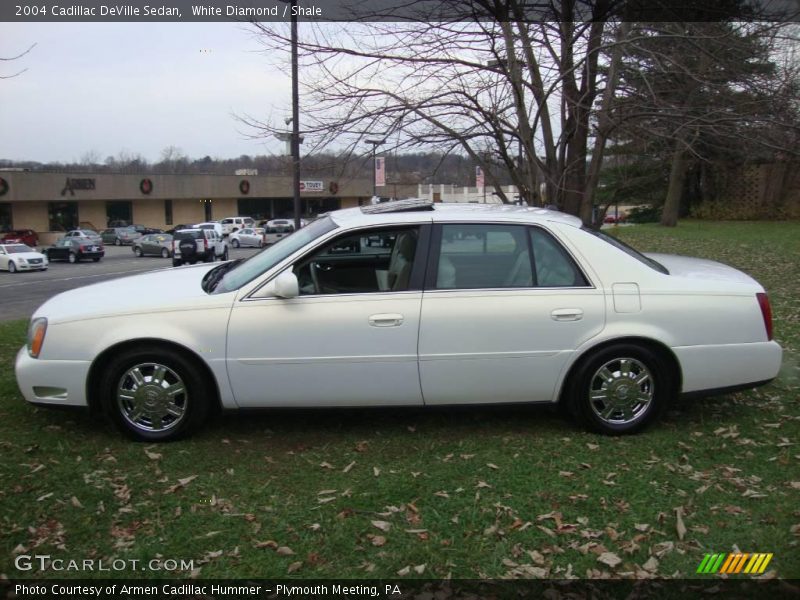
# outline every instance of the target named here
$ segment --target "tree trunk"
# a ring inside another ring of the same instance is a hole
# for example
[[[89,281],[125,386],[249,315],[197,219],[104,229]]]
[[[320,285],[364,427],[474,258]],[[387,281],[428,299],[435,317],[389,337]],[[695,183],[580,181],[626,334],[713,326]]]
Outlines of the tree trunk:
[[[680,203],[686,175],[689,164],[687,153],[681,142],[674,152],[672,160],[668,189],[661,217],[661,225],[669,227],[673,227],[677,225]]]

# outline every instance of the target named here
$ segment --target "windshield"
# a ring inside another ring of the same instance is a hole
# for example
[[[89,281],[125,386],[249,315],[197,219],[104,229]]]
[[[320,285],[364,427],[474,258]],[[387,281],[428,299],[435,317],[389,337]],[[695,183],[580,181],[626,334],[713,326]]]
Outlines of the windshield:
[[[596,236],[610,244],[658,272],[669,275],[669,271],[662,265],[658,262],[646,256],[620,240],[601,231],[583,227],[583,230]]]
[[[3,246],[8,254],[22,253],[29,252],[33,252],[33,249],[26,245],[21,244],[12,245]]]
[[[308,226],[257,253],[227,272],[213,291],[213,293],[221,293],[228,292],[238,289],[312,241],[335,229],[337,225],[328,216],[317,220]]]

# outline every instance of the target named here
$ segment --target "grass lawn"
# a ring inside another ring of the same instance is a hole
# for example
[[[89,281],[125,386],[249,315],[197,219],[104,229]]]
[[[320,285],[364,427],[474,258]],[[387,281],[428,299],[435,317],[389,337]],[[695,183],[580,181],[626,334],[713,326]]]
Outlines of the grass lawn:
[[[47,554],[61,558],[191,559],[199,577],[312,577],[385,578],[394,576],[452,578],[645,576],[692,577],[706,552],[774,552],[767,574],[800,579],[800,381],[800,223],[683,223],[673,231],[654,226],[620,227],[616,234],[642,250],[694,255],[720,260],[756,276],[771,293],[776,336],[787,353],[779,380],[758,390],[674,405],[662,423],[640,436],[611,438],[588,434],[546,410],[526,408],[438,410],[278,411],[217,419],[189,441],[151,446],[134,443],[83,413],[38,409],[24,404],[13,377],[13,357],[25,338],[25,322],[0,323],[0,577],[84,576],[75,572],[22,573],[13,567],[16,554]],[[128,569],[118,576],[142,576]]]

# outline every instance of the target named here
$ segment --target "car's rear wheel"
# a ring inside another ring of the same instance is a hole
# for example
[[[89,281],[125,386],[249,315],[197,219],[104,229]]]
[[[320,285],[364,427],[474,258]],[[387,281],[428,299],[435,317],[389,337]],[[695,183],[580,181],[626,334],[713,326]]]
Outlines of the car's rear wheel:
[[[13,261],[9,261],[8,264],[8,269],[9,273],[15,273],[17,270],[15,263]]]
[[[78,257],[74,252],[70,252],[68,255],[68,262],[73,264],[77,262],[78,262]]]
[[[656,420],[660,415],[674,393],[674,383],[670,381],[670,368],[658,354],[643,346],[632,344],[616,344],[605,348],[583,360],[571,377],[568,400],[572,413],[579,417],[589,428],[605,434],[618,435],[638,432]]]
[[[229,253],[227,245],[224,250],[223,254],[221,258],[222,261],[226,261],[229,260]]]
[[[166,248],[162,248],[161,255],[162,258],[169,258],[169,252]]]
[[[121,240],[119,238],[115,238],[114,244],[117,246],[121,246],[122,244]]]
[[[177,267],[182,265],[183,264],[181,260],[179,260],[173,259],[172,263],[173,267]]]
[[[211,400],[208,392],[211,388],[208,379],[194,363],[180,354],[155,347],[146,347],[121,352],[104,371],[100,385],[105,411],[121,429],[136,439],[143,441],[171,441],[189,433],[201,425],[209,411]]]
[[[231,242],[234,248],[238,248],[240,247],[240,243],[238,239],[235,239]]]
[[[92,259],[94,262],[98,262],[102,259],[99,257],[94,257]]]
[[[140,247],[136,247],[135,246],[134,251],[135,256],[140,257],[144,256],[143,255],[143,253]]]

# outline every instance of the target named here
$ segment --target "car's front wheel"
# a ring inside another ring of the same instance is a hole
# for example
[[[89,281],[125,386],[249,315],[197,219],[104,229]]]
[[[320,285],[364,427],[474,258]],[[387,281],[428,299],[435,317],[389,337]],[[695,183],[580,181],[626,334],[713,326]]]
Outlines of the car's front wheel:
[[[122,244],[121,240],[119,238],[115,238],[114,244],[117,246],[121,246]]]
[[[134,250],[133,250],[136,257],[142,257],[143,255],[143,253],[140,247],[134,247]]]
[[[118,355],[104,371],[99,387],[106,412],[121,429],[136,439],[151,442],[175,440],[199,427],[207,417],[211,403],[209,380],[196,365],[181,354],[156,347],[145,347],[125,351]]]
[[[659,355],[646,347],[632,344],[617,344],[605,348],[583,360],[571,378],[568,399],[571,412],[580,418],[591,429],[608,435],[618,435],[638,432],[657,419],[674,393],[675,385],[671,380],[669,367]]]
[[[78,262],[78,257],[74,252],[70,252],[68,256],[68,262],[73,264],[77,262]]]
[[[161,255],[162,258],[169,258],[169,253],[168,249],[164,248],[162,248]]]
[[[15,273],[17,270],[15,263],[13,261],[9,261],[8,264],[8,269],[9,273]]]
[[[240,243],[238,239],[234,239],[231,243],[234,248],[238,248],[240,247]]]

